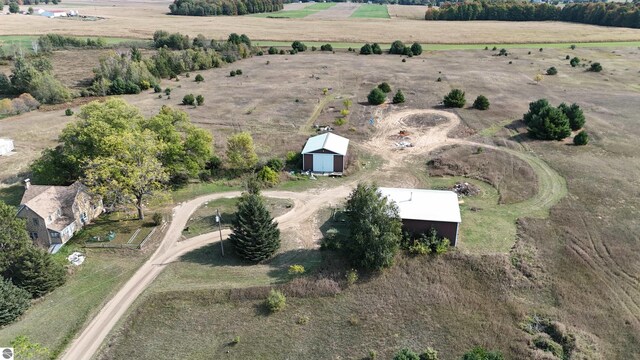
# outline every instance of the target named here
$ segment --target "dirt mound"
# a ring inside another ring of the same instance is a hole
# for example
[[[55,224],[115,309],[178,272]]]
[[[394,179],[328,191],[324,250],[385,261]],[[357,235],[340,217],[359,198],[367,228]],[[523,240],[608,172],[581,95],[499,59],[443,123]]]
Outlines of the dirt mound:
[[[443,148],[434,154],[427,164],[430,176],[465,176],[484,181],[494,186],[501,193],[499,202],[507,204],[520,202],[530,198],[536,194],[538,186],[538,179],[533,169],[524,161],[506,152],[469,146],[452,146],[454,147]]]

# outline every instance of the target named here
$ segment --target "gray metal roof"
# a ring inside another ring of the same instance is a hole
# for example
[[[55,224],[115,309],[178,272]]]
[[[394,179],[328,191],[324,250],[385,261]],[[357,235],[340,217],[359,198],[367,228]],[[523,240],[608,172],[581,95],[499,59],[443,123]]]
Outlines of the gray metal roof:
[[[340,136],[332,133],[325,133],[325,134],[314,136],[308,139],[306,144],[302,151],[302,154],[310,153],[316,151],[323,149],[327,150],[340,155],[346,155],[349,143],[349,139]]]
[[[460,223],[461,219],[458,196],[455,192],[438,190],[413,189],[399,188],[379,188],[380,193],[396,203],[398,207],[400,216],[403,219],[448,222]]]

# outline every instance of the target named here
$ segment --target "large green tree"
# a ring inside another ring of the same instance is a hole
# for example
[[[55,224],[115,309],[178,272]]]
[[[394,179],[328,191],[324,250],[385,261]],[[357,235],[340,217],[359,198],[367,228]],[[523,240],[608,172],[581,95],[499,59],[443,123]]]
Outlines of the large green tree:
[[[347,201],[346,208],[349,219],[350,239],[344,245],[354,265],[372,270],[378,270],[392,265],[394,257],[398,249],[402,234],[402,225],[399,215],[397,206],[379,193],[376,186],[360,183],[353,191]]]
[[[240,171],[246,171],[252,169],[257,164],[258,159],[251,134],[247,132],[241,132],[228,137],[226,154],[229,165],[232,169]]]
[[[536,138],[546,140],[562,140],[570,135],[571,131],[569,119],[561,109],[550,106],[546,99],[540,99],[529,104],[529,112],[523,115],[523,119],[528,128],[529,133]]]
[[[163,190],[168,179],[168,174],[158,159],[158,144],[154,137],[154,133],[148,130],[137,134],[127,133],[117,136],[112,136],[105,139],[105,143],[113,149],[112,156],[98,157],[90,161],[86,168],[84,182],[95,192],[101,195],[114,204],[130,203],[136,207],[139,219],[144,219],[143,200],[147,197]]]
[[[16,209],[0,201],[0,274],[5,274],[9,268],[15,261],[14,256],[24,251],[31,243],[26,230],[26,226],[23,219],[16,217]]]
[[[232,233],[229,238],[239,256],[250,261],[261,261],[270,257],[276,252],[280,245],[280,232],[276,222],[274,221],[266,207],[261,196],[256,193],[246,193],[240,198],[235,218],[232,223]]]
[[[581,108],[575,102],[570,106],[564,103],[562,103],[557,107],[568,117],[571,130],[575,131],[581,129],[584,125],[586,120],[583,112]]]
[[[10,281],[1,277],[0,278],[0,326],[6,325],[12,322],[26,311],[30,305],[30,294],[25,290],[18,288]]]

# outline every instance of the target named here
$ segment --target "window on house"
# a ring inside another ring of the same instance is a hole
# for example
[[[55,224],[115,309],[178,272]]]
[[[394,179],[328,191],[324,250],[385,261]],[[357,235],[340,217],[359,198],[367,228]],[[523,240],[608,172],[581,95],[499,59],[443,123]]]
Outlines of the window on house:
[[[60,233],[56,232],[50,232],[51,239],[52,238],[58,238],[60,237]]]
[[[29,234],[31,239],[33,240],[37,240],[38,238],[38,233],[36,232],[30,232]]]
[[[82,222],[87,222],[87,217],[86,213],[83,212],[80,217]]]

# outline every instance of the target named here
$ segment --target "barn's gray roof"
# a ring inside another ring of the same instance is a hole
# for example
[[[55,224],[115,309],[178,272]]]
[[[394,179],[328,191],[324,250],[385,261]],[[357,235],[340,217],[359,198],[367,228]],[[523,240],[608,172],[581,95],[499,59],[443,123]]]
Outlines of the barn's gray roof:
[[[310,153],[316,151],[323,149],[327,150],[340,155],[346,155],[349,143],[349,139],[343,137],[332,133],[325,133],[325,134],[314,136],[308,139],[306,144],[302,151],[302,154]]]
[[[398,207],[401,219],[461,223],[461,218],[459,206],[459,201],[456,193],[451,191],[399,188],[398,188],[379,188],[379,191],[382,195],[395,202]]]

